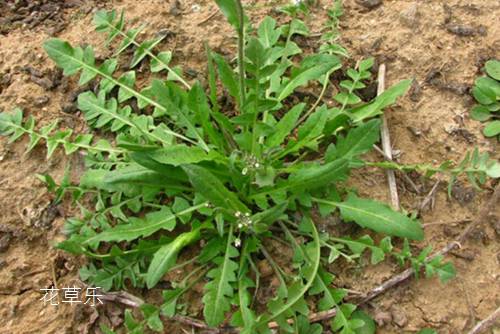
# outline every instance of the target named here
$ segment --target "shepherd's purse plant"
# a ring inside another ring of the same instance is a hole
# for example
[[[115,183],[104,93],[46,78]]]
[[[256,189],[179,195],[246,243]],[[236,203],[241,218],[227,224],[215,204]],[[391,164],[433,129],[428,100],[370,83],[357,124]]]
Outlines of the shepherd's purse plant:
[[[90,262],[79,271],[82,279],[105,290],[139,287],[154,288],[173,269],[187,270],[187,277],[163,291],[164,302],[160,309],[148,304],[144,308],[144,324],[157,331],[163,328],[159,315],[168,317],[187,311],[180,301],[193,285],[203,280],[204,322],[215,327],[226,322],[246,333],[269,333],[268,323],[277,322],[284,333],[322,333],[320,324],[310,324],[307,317],[310,312],[338,308],[330,329],[345,334],[373,326],[353,305],[343,301],[348,291],[334,286],[334,278],[329,269],[339,261],[354,261],[369,249],[373,265],[393,253],[403,265],[411,263],[417,271],[424,267],[428,275],[437,274],[445,281],[453,275],[453,267],[440,259],[426,264],[427,247],[417,258],[412,256],[408,240],[423,241],[424,233],[419,221],[406,213],[395,211],[383,203],[360,197],[346,184],[351,170],[369,165],[406,171],[415,170],[427,176],[442,172],[454,179],[466,174],[476,185],[486,182],[487,176],[499,177],[500,165],[476,150],[459,164],[446,162],[439,166],[423,165],[406,166],[391,162],[366,162],[362,157],[379,140],[380,114],[408,90],[411,80],[401,81],[370,101],[363,101],[357,93],[371,78],[372,58],[359,61],[356,67],[343,70],[342,61],[347,54],[345,49],[336,44],[335,33],[328,35],[318,53],[304,54],[295,39],[309,34],[308,27],[296,16],[280,27],[272,17],[265,17],[256,28],[252,26],[238,0],[216,0],[217,4],[239,36],[236,66],[207,47],[207,85],[186,80],[180,67],[171,64],[171,51],[155,52],[165,36],[140,42],[138,36],[144,27],[127,29],[123,13],[99,10],[93,19],[98,31],[106,33],[108,44],[119,41],[112,58],[97,62],[92,46],[78,47],[56,38],[45,41],[44,47],[48,55],[68,76],[79,75],[79,85],[95,87],[78,95],[78,106],[90,126],[101,134],[98,139],[92,133],[76,134],[70,129],[57,129],[57,122],[38,129],[32,116],[25,119],[22,110],[0,114],[0,133],[14,141],[25,135],[29,136],[27,151],[45,141],[49,158],[61,146],[67,155],[78,151],[85,152],[86,169],[78,184],[71,184],[67,175],[59,184],[48,175],[39,176],[56,194],[56,202],[70,193],[82,214],[68,220],[64,228],[68,238],[56,246],[68,252],[87,256]],[[320,228],[319,220],[330,215],[339,215],[344,224],[353,224],[376,233],[363,236],[352,227],[353,235],[343,235],[335,228]],[[322,88],[322,95],[313,103],[297,102],[296,89],[318,81]],[[273,295],[263,302],[263,285],[269,285],[269,277],[263,277],[259,264],[263,261],[268,264],[280,284],[272,290]],[[323,93],[331,84],[333,72],[342,73],[332,108],[322,102]],[[138,67],[146,64],[155,77],[138,85]],[[128,311],[125,324],[134,333],[142,332],[142,325]],[[391,237],[404,238],[403,252],[393,252]],[[338,4],[329,14],[334,24],[342,11]],[[280,255],[273,250],[277,244],[284,250]],[[125,50],[134,52],[128,64]]]

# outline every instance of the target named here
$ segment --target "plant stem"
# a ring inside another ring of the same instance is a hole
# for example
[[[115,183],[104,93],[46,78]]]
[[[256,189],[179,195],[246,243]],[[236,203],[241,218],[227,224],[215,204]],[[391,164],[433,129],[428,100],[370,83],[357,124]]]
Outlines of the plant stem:
[[[245,32],[244,11],[241,0],[237,0],[235,1],[238,13],[238,25],[237,29],[238,37],[238,69],[239,75],[240,97],[240,110],[241,112],[245,103],[246,98],[245,87],[245,67],[244,63],[245,59],[244,47],[245,43]]]

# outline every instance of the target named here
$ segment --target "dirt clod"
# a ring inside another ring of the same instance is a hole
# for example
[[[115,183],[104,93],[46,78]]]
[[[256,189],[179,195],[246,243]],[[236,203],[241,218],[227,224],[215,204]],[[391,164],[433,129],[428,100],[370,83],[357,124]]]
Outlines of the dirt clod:
[[[393,308],[391,311],[392,322],[401,328],[405,327],[408,322],[407,316],[406,316],[405,312],[398,308]]]
[[[415,4],[412,4],[406,9],[400,13],[400,19],[403,24],[407,27],[413,29],[417,28],[419,24],[419,16],[418,7],[417,3],[413,3]]]
[[[0,237],[0,253],[1,253],[5,252],[8,248],[10,243],[11,237],[9,233],[7,233]]]
[[[472,187],[463,186],[463,185],[457,183],[452,187],[452,191],[451,193],[453,198],[457,200],[460,204],[464,205],[469,203],[473,201],[476,193],[475,189]]]
[[[382,327],[387,324],[389,324],[392,320],[392,316],[390,312],[382,311],[377,311],[374,315],[374,319],[378,326]]]
[[[33,102],[33,105],[37,107],[42,107],[46,105],[49,101],[50,100],[48,96],[42,96],[35,98]]]
[[[453,24],[449,24],[446,28],[448,32],[459,36],[464,37],[479,35],[484,36],[487,32],[485,27],[483,26],[475,27],[467,25]]]
[[[419,102],[422,96],[422,91],[421,86],[418,81],[419,80],[414,79],[410,88],[409,93],[410,99],[414,102]]]
[[[382,0],[356,0],[357,3],[366,8],[370,10],[374,9],[382,4]]]

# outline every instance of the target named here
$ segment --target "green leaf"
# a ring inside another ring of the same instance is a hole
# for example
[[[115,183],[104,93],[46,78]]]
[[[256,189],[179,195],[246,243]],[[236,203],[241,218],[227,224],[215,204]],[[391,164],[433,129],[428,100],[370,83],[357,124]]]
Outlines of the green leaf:
[[[301,103],[296,105],[284,115],[282,119],[275,125],[273,133],[269,137],[266,142],[267,147],[272,147],[280,145],[284,140],[288,136],[289,136],[291,131],[295,128],[297,121],[305,107],[305,103]]]
[[[268,230],[269,226],[270,226],[275,222],[282,217],[288,205],[288,201],[285,201],[271,208],[253,215],[250,219],[252,222],[252,227],[256,233],[262,233]]]
[[[438,334],[436,330],[428,328],[423,328],[425,329],[421,329],[417,334]]]
[[[238,10],[236,2],[236,0],[214,0],[221,11],[226,17],[229,23],[232,25],[237,29],[239,28],[241,24],[239,19]]]
[[[474,97],[480,104],[487,105],[497,102],[497,97],[500,97],[500,83],[488,77],[481,77],[475,80],[475,84],[472,91]]]
[[[324,187],[333,182],[343,180],[346,178],[348,169],[348,161],[344,159],[340,159],[321,165],[314,165],[302,168],[295,173],[292,173],[286,183],[282,188],[292,190],[301,191]]]
[[[154,255],[151,263],[149,266],[146,276],[146,284],[149,289],[153,288],[161,279],[166,272],[175,265],[179,252],[186,246],[200,239],[200,227],[190,232],[186,232],[179,235],[170,243],[160,248]]]
[[[219,73],[220,78],[223,84],[226,88],[231,96],[235,99],[237,104],[239,105],[241,101],[240,100],[239,87],[237,79],[235,74],[231,68],[223,57],[213,52],[213,58],[216,63]]]
[[[487,74],[494,79],[498,81],[500,81],[500,61],[494,60],[490,60],[486,62],[485,67]]]
[[[281,29],[276,29],[276,21],[272,17],[266,16],[259,25],[257,33],[260,41],[265,48],[269,48],[275,45],[279,39],[281,33]]]
[[[445,283],[456,276],[456,272],[455,268],[451,262],[449,262],[437,268],[436,267],[436,271],[441,281],[441,282]]]
[[[230,310],[231,305],[230,298],[233,297],[233,288],[230,284],[237,281],[236,272],[238,269],[238,264],[231,259],[239,255],[238,250],[232,246],[233,238],[233,228],[231,224],[228,234],[224,256],[217,258],[218,266],[207,273],[207,277],[213,279],[205,285],[205,294],[203,297],[204,308],[203,312],[205,320],[209,326],[214,327],[218,325],[224,321],[225,313]]]
[[[351,105],[360,103],[362,101],[356,94],[352,93],[344,92],[338,93],[340,94],[335,95],[334,99],[338,102],[343,105]]]
[[[161,313],[168,317],[172,317],[174,316],[176,312],[177,302],[178,298],[185,292],[185,290],[180,288],[175,288],[177,289],[167,290],[163,290],[162,295],[163,293],[164,302],[161,307]]]
[[[312,285],[317,274],[320,262],[320,239],[316,227],[310,218],[305,218],[305,223],[310,231],[313,241],[309,252],[310,262],[305,265],[303,279],[305,283],[301,285],[298,281],[294,286],[289,289],[289,293],[286,302],[277,304],[276,307],[272,307],[270,314],[266,314],[260,317],[259,321],[257,322],[256,327],[266,326],[272,320],[280,317],[298,302],[302,299],[304,295]]]
[[[106,184],[114,185],[115,184],[121,184],[138,185],[156,187],[167,189],[177,189],[184,190],[188,188],[179,183],[179,180],[165,174],[156,172],[137,164],[133,164],[133,163],[123,168],[113,170],[106,173],[103,180]]]
[[[126,309],[124,313],[124,320],[126,328],[130,331],[136,329],[140,327],[140,323],[135,320],[130,309]]]
[[[238,199],[235,193],[228,190],[224,185],[216,176],[206,169],[200,166],[194,165],[183,165],[182,168],[188,176],[192,185],[194,186],[195,190],[202,194],[206,198],[214,205],[233,212],[233,213],[237,212],[246,213],[251,211]]]
[[[358,309],[352,313],[351,319],[361,320],[364,323],[362,327],[359,327],[355,329],[355,333],[358,334],[375,334],[376,332],[376,326],[374,320],[366,313],[361,310]]]
[[[216,130],[212,124],[210,116],[211,112],[204,90],[198,82],[193,85],[193,86],[189,93],[188,98],[188,105],[197,117],[203,128],[204,133],[209,137],[211,143],[215,145],[220,149],[223,149],[225,146],[225,142],[223,138],[220,133]]]
[[[336,146],[334,157],[339,158],[344,158],[350,160],[371,150],[374,144],[379,140],[380,124],[380,120],[376,119],[373,119],[349,131],[345,138],[341,137],[339,139]]]
[[[123,102],[129,99],[135,95],[130,91],[134,89],[134,86],[136,79],[135,71],[129,71],[124,73],[119,77],[118,81],[122,84],[130,89],[127,90],[122,87],[120,87],[118,94],[118,102]]]
[[[194,146],[189,146],[182,144],[178,144],[169,146],[160,150],[151,151],[146,153],[151,159],[160,163],[175,166],[179,166],[187,164],[194,164],[203,161],[212,161],[216,159],[219,155],[214,151],[210,151],[210,153],[205,152],[204,150],[198,147]]]
[[[163,36],[153,40],[147,41],[142,42],[137,48],[134,53],[133,59],[132,59],[131,63],[130,68],[134,68],[136,66],[149,54],[151,54],[152,49],[161,42],[165,36]]]
[[[486,106],[482,105],[478,105],[474,107],[471,112],[471,118],[475,120],[481,121],[485,121],[491,118],[494,115],[492,115],[490,110]]]
[[[82,244],[86,245],[95,244],[104,241],[130,241],[139,238],[148,236],[162,229],[173,230],[176,224],[176,215],[172,214],[171,210],[167,207],[163,207],[161,210],[147,214],[145,218],[129,218],[132,223],[126,224],[121,224],[109,229],[89,238],[83,240]],[[206,204],[204,203],[199,205],[193,206],[187,209],[182,212],[178,213],[178,217],[197,210],[206,206]]]
[[[381,110],[390,105],[394,104],[398,98],[406,93],[411,85],[412,80],[404,80],[391,87],[378,96],[370,103],[350,110],[348,114],[355,123],[360,122],[364,120],[375,116],[381,113]]]
[[[57,65],[63,69],[63,74],[67,76],[72,75],[78,72],[82,67],[81,63],[83,60],[83,50],[80,48],[73,48],[69,43],[56,38],[52,38],[44,42],[43,46],[45,50],[49,56]]]
[[[369,199],[362,199],[351,193],[345,202],[331,202],[323,200],[317,200],[318,202],[339,207],[343,218],[348,221],[352,221],[363,227],[371,229],[377,232],[392,236],[397,236],[417,240],[422,240],[424,236],[423,230],[418,220],[412,219],[401,213],[393,210],[386,205]]]
[[[151,60],[151,72],[155,73],[164,70],[169,70],[168,66],[172,58],[172,52],[170,51],[166,51],[164,52],[160,52],[156,57]]]
[[[494,120],[496,121],[489,122],[485,127],[483,131],[483,134],[487,137],[492,137],[497,135],[500,134],[500,121],[498,120]]]
[[[331,62],[333,63],[319,64],[314,66],[303,71],[299,74],[290,80],[287,84],[282,87],[277,99],[281,101],[290,95],[297,87],[302,86],[306,84],[312,80],[317,80],[323,75],[328,72],[336,69],[341,67],[341,64]]]

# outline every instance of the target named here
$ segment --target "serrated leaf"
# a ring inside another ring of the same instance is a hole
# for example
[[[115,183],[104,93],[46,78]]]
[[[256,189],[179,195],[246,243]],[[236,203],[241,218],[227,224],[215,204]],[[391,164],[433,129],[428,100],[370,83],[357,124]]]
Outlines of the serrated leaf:
[[[272,17],[266,16],[259,25],[257,33],[260,41],[265,48],[270,48],[276,44],[281,34],[281,29],[276,29],[276,21]]]
[[[238,268],[238,264],[231,259],[239,255],[239,253],[237,249],[232,246],[233,238],[233,229],[231,225],[227,238],[225,252],[223,258],[220,258],[220,262],[217,267],[209,271],[207,275],[212,280],[205,285],[205,294],[203,297],[204,308],[203,312],[205,320],[209,326],[215,327],[216,326],[223,322],[225,313],[230,310],[230,299],[233,295],[233,288],[230,284],[236,281],[236,272]]]
[[[83,245],[95,244],[104,241],[130,241],[142,237],[146,237],[162,229],[171,231],[175,227],[177,216],[173,214],[168,207],[163,207],[161,210],[150,213],[144,218],[129,218],[130,222],[129,224],[121,224],[93,236],[82,241]],[[195,211],[206,205],[201,203],[201,205],[193,206],[183,212],[179,213],[180,215]]]
[[[63,74],[67,76],[77,73],[82,67],[83,54],[83,50],[80,48],[73,48],[69,43],[56,38],[52,38],[44,42],[43,46],[45,50],[49,56],[57,65],[63,69]]]
[[[133,90],[136,78],[135,71],[129,71],[124,73],[119,77],[118,81],[125,86],[128,87]],[[135,95],[129,90],[127,90],[122,87],[121,86],[118,92],[118,102],[123,102],[129,99]]]
[[[140,44],[135,51],[131,63],[130,68],[133,68],[139,64],[147,55],[151,53],[151,50],[163,40],[165,36],[163,36],[153,40],[145,41]]]
[[[306,266],[305,271],[303,276],[304,284],[297,282],[290,287],[286,302],[278,303],[270,308],[270,314],[266,314],[260,317],[259,321],[257,322],[256,327],[266,326],[272,320],[282,318],[282,315],[299,302],[312,285],[317,274],[320,261],[320,240],[316,228],[310,218],[306,218],[304,222],[310,230],[313,241],[311,245],[309,253],[310,261]],[[305,304],[306,308],[307,310],[307,304]]]

